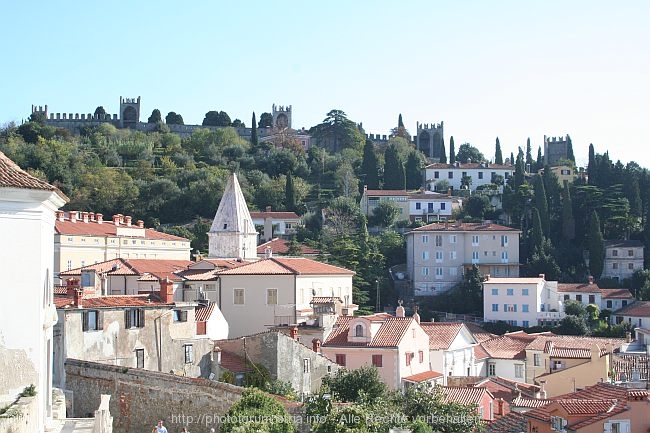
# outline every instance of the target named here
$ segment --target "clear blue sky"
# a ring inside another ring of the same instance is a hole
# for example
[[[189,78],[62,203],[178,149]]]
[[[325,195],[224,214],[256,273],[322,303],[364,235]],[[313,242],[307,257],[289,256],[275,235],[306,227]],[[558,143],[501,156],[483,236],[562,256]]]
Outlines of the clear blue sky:
[[[331,108],[341,109],[370,133],[386,134],[396,123],[399,112],[412,134],[417,122],[445,122],[445,142],[453,135],[457,146],[468,141],[493,159],[495,137],[499,137],[505,156],[531,138],[534,157],[545,136],[571,135],[578,164],[585,163],[590,142],[599,154],[609,150],[611,159],[650,167],[650,1],[396,1],[334,0],[326,2],[304,1],[225,2],[135,1],[87,2],[15,1],[3,5],[0,38],[4,43],[0,71],[0,124],[27,118],[32,104],[49,106],[50,112],[89,113],[102,104],[110,114],[118,111],[119,97],[142,97],[142,116],[145,120],[154,108],[181,113],[187,124],[200,123],[208,110],[223,110],[250,125],[251,113],[269,111],[273,103],[293,106],[293,127],[309,127],[319,123]]]

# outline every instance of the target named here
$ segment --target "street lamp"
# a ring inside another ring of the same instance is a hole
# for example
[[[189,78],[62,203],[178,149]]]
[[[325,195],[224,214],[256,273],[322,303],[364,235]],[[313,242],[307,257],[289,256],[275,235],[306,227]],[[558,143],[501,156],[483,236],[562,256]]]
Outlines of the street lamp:
[[[376,306],[375,310],[378,314],[380,311],[380,296],[379,279],[377,279],[375,280],[376,286]]]

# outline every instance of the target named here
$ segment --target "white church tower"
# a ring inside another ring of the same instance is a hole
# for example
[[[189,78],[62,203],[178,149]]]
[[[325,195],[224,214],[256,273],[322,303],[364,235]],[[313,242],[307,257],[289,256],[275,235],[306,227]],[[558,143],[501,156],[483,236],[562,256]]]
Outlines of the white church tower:
[[[229,178],[208,235],[209,239],[209,258],[230,258],[257,259],[257,234],[235,172]]]

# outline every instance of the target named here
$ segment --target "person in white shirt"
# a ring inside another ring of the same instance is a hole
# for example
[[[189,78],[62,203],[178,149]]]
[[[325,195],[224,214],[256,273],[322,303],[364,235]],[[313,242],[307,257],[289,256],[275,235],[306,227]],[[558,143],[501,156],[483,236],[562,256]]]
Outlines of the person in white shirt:
[[[163,421],[161,420],[159,420],[157,425],[154,429],[154,432],[157,433],[168,433],[168,432],[165,426],[163,425]]]

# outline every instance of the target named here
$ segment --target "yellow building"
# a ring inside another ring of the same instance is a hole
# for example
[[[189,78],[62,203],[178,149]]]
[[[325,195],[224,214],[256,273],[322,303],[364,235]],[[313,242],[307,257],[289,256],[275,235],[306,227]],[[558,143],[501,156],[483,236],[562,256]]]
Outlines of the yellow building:
[[[72,211],[68,212],[56,211],[54,246],[54,275],[57,279],[60,272],[77,268],[117,258],[145,259],[190,260],[190,240],[146,228],[141,220],[133,222],[132,217],[119,214],[113,216],[112,221],[104,221],[101,213]]]

